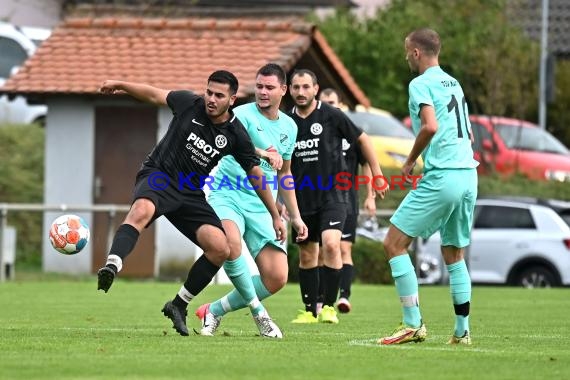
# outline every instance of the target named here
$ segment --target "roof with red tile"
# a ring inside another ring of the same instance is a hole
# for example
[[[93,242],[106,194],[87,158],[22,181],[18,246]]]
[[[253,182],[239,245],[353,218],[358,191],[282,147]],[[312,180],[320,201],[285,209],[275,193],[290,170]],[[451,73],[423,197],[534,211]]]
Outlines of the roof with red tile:
[[[350,74],[314,25],[296,19],[247,19],[243,18],[225,19],[202,18],[164,19],[110,17],[106,18],[71,18],[55,29],[50,37],[14,76],[10,78],[0,90],[4,93],[31,95],[96,94],[99,86],[104,79],[118,79],[147,83],[164,88],[185,88],[199,92],[203,91],[207,78],[212,71],[225,68],[235,73],[240,82],[239,97],[252,95],[254,86],[254,74],[259,67],[268,62],[278,63],[288,71],[293,68],[298,60],[315,44],[359,103],[369,105],[369,100],[354,81]]]

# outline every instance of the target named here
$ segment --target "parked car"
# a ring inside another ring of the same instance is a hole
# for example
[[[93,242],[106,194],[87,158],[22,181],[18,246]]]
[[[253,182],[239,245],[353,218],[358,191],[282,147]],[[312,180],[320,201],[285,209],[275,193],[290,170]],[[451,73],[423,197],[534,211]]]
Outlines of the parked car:
[[[478,169],[479,174],[485,174],[495,171],[501,174],[510,175],[516,173],[520,173],[531,179],[540,180],[570,181],[570,151],[557,139],[548,132],[542,129],[538,125],[522,120],[502,117],[481,115],[469,115],[475,141],[473,145],[475,159],[480,162]],[[410,120],[408,116],[403,122],[410,129]]]
[[[346,113],[353,123],[359,127],[370,136],[380,164],[382,168],[401,168],[413,146],[415,137],[401,122],[388,112],[377,108],[357,106],[355,111],[346,110]],[[416,167],[418,171],[423,167],[423,162],[420,157]]]
[[[20,28],[8,23],[0,22],[0,68],[0,87],[4,84],[8,77],[14,74],[18,69],[35,51],[38,44],[49,36],[50,32],[48,29],[27,27],[25,28]],[[44,105],[29,105],[23,96],[17,96],[11,100],[7,95],[0,95],[0,123],[10,123],[19,124],[38,123],[43,124],[48,108]]]
[[[490,116],[472,115],[470,119],[475,138],[474,149],[475,157],[481,164],[479,170],[482,174],[493,169],[499,173],[507,174],[520,173],[531,179],[543,180],[570,181],[570,151],[558,140],[547,131],[542,129],[538,125],[525,121],[516,119]]]
[[[518,197],[495,197],[477,199],[471,240],[471,244],[467,249],[466,260],[473,283],[490,284],[501,284],[528,287],[570,286],[570,202]],[[423,283],[446,283],[448,279],[447,272],[440,253],[440,237],[437,233],[425,241],[419,240],[417,264]]]

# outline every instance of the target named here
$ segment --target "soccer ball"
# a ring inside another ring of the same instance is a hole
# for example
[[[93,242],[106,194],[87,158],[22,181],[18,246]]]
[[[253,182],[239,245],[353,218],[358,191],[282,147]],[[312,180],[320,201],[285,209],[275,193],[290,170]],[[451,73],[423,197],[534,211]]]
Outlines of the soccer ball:
[[[81,251],[88,243],[90,235],[89,227],[83,219],[75,215],[62,215],[54,220],[50,228],[49,237],[51,243],[54,249],[63,254],[68,255],[73,255]]]

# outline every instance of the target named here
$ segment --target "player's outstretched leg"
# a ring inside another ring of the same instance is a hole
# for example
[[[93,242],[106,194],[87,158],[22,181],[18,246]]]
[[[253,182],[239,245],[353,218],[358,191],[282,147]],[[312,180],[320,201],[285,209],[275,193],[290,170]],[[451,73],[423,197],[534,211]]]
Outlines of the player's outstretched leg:
[[[187,309],[177,307],[172,301],[167,301],[161,311],[163,314],[171,320],[173,324],[173,328],[182,336],[187,336],[189,335],[186,323]]]
[[[261,337],[274,338],[280,339],[283,338],[283,334],[279,328],[274,322],[269,315],[265,309],[264,311],[254,316],[252,316],[259,330]]]
[[[132,225],[125,223],[118,228],[113,240],[113,242],[104,267],[100,268],[98,272],[98,290],[103,290],[106,294],[112,285],[117,273],[121,271],[123,264],[123,260],[128,256],[135,246],[139,236],[139,231]]]
[[[196,311],[195,314],[201,322],[200,335],[207,336],[213,336],[217,330],[221,322],[221,317],[216,316],[210,312],[210,303],[201,305]]]
[[[401,344],[413,342],[417,343],[424,341],[427,335],[427,331],[424,323],[421,323],[420,327],[412,327],[401,324],[398,326],[390,336],[384,337],[377,341],[378,344],[386,345]]]
[[[98,286],[97,290],[103,290],[106,294],[113,283],[115,277],[116,271],[115,267],[110,265],[102,268],[97,272],[98,278]]]

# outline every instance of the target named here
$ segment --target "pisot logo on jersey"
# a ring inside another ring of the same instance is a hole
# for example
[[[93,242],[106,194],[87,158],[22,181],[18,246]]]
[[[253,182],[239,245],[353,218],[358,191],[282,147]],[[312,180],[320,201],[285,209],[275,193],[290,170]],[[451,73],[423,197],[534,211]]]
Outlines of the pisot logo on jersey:
[[[215,139],[215,145],[220,149],[224,148],[227,144],[227,138],[223,135],[217,135]]]
[[[319,144],[320,138],[312,138],[314,139],[301,140],[296,142],[295,144],[295,148],[298,149],[309,149],[318,148]]]
[[[313,135],[319,135],[322,133],[323,129],[322,125],[319,123],[315,123],[310,126],[310,130]]]
[[[198,136],[193,132],[188,136],[187,141],[191,143],[186,146],[191,145],[201,150],[204,154],[208,155],[212,158],[221,153],[206,142],[206,141]],[[216,138],[216,145],[221,148],[225,146],[227,143],[225,136],[219,135]],[[223,141],[221,138],[219,143],[218,142],[218,138],[223,137]],[[218,144],[224,144],[222,147],[218,146]]]

